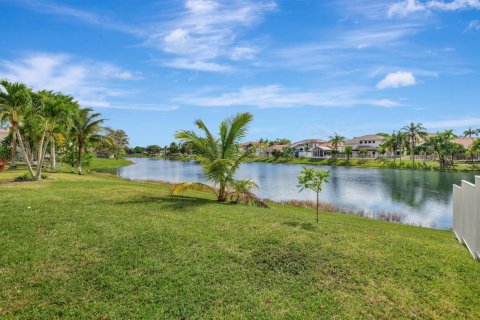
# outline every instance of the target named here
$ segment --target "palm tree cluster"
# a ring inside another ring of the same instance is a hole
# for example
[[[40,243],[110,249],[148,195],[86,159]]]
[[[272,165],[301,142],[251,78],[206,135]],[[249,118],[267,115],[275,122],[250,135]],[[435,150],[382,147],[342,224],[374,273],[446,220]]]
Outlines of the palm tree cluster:
[[[457,155],[470,154],[473,161],[473,154],[478,154],[480,150],[476,145],[479,145],[478,140],[473,142],[469,151],[461,144],[453,142],[457,137],[452,130],[447,130],[433,134],[428,134],[424,126],[420,123],[413,123],[413,122],[398,131],[395,131],[391,134],[381,134],[386,138],[384,142],[381,146],[385,151],[392,155],[395,161],[398,155],[402,162],[402,156],[405,152],[409,152],[413,165],[415,162],[415,155],[430,156],[434,156],[442,167],[452,166]],[[472,138],[473,135],[480,136],[480,130],[475,130],[470,128],[464,132],[464,137],[468,137]]]
[[[10,161],[10,167],[16,167],[17,152],[20,152],[31,176],[35,180],[41,179],[42,169],[46,166],[47,152],[49,157],[49,167],[54,170],[57,166],[57,156],[61,155],[62,161],[71,164],[72,168],[77,165],[79,175],[82,174],[82,163],[91,156],[86,151],[96,142],[109,141],[112,145],[116,143],[107,135],[100,134],[103,129],[100,125],[106,120],[101,118],[101,114],[93,112],[90,108],[81,108],[78,102],[73,97],[61,93],[44,90],[38,91],[33,90],[23,83],[0,80],[0,122],[9,124],[10,134],[8,138],[10,153],[8,157]]]

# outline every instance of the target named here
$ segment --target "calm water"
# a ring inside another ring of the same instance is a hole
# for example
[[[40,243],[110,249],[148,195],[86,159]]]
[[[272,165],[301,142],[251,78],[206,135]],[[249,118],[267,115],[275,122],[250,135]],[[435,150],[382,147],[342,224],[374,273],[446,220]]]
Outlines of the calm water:
[[[388,212],[401,214],[403,223],[419,225],[434,228],[449,229],[452,224],[452,184],[458,184],[462,179],[474,181],[474,173],[455,173],[431,171],[419,171],[380,169],[369,169],[345,167],[333,167],[325,166],[322,168],[330,170],[330,181],[325,186],[321,194],[321,201],[342,208],[353,210],[362,210],[369,213]],[[299,193],[296,184],[302,165],[255,163],[245,163],[238,169],[237,178],[249,178],[256,182],[261,188],[256,192],[260,197],[279,201],[292,199],[305,200],[315,200],[315,193],[306,191]],[[202,169],[198,163],[191,161],[174,161],[159,159],[132,158],[136,165],[118,169],[117,175],[128,179],[151,180],[158,180],[171,182],[196,181],[203,181],[203,174]]]

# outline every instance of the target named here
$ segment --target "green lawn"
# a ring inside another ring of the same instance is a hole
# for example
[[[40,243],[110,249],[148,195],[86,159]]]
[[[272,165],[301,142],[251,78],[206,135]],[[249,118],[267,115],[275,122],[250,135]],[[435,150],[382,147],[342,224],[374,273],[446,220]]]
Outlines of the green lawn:
[[[0,184],[0,319],[52,319],[57,318],[82,319],[280,319],[336,319],[355,318],[385,319],[440,318],[477,319],[480,312],[480,266],[454,238],[451,232],[400,225],[341,214],[322,213],[320,223],[314,223],[314,211],[274,204],[272,209],[262,209],[238,205],[218,204],[205,194],[196,193],[184,198],[168,198],[168,187],[163,184],[132,182],[113,177],[98,175],[81,176],[63,173],[51,173],[47,181]]]

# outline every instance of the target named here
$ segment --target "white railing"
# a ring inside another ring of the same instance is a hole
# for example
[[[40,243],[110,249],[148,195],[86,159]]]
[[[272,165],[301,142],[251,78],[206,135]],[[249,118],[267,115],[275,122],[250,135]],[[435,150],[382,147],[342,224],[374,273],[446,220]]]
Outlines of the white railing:
[[[466,246],[475,259],[480,259],[480,176],[475,176],[475,185],[462,179],[461,186],[453,185],[453,230],[457,239]]]

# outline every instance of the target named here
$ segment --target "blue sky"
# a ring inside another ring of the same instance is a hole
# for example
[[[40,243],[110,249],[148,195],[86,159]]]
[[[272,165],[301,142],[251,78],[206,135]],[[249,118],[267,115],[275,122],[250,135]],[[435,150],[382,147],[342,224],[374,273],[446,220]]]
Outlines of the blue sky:
[[[109,119],[108,125],[127,130],[132,145],[165,144],[172,141],[175,130],[193,128],[193,121],[199,117],[212,127],[225,117],[241,111],[250,111],[256,116],[247,139],[287,137],[293,140],[308,138],[326,138],[334,132],[350,137],[364,134],[393,131],[412,121],[424,123],[430,131],[453,129],[460,133],[469,126],[480,128],[480,0],[388,0],[384,1],[354,0],[311,1],[307,0],[169,0],[158,1],[108,0],[100,1],[0,0],[0,77],[24,82],[37,89],[51,89],[74,95],[84,107],[94,107]]]

